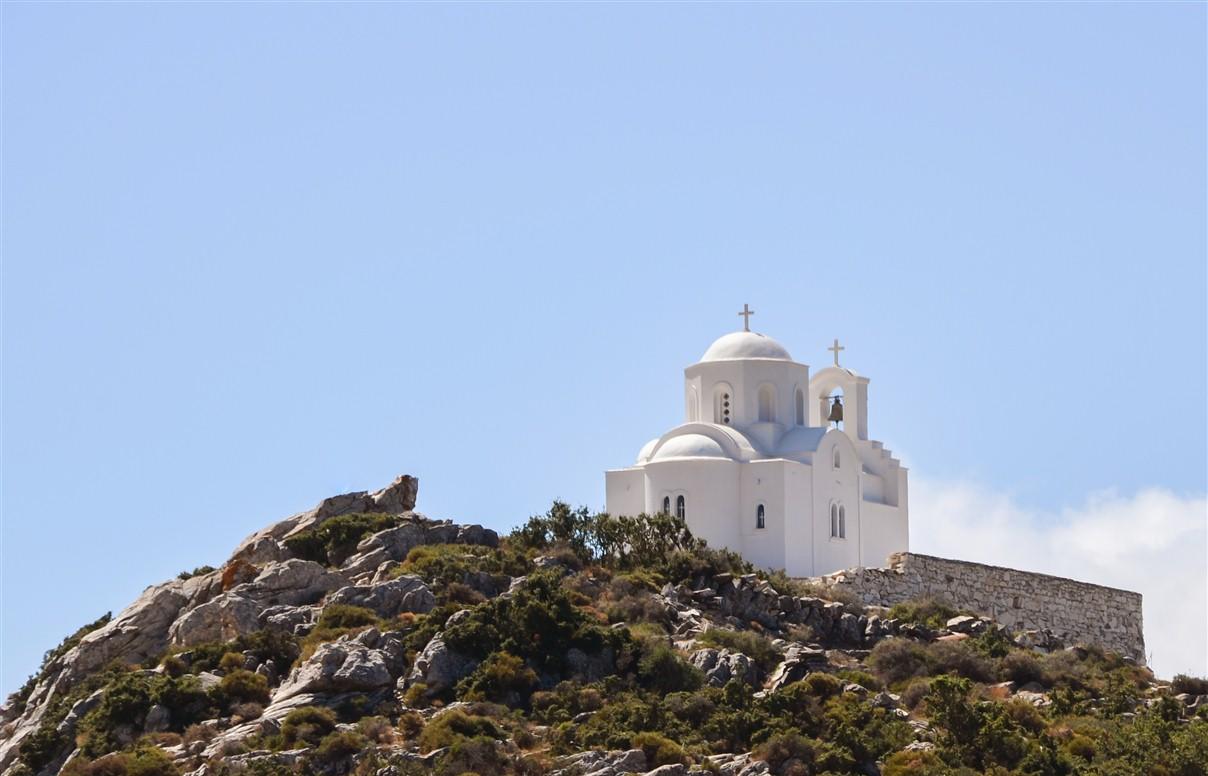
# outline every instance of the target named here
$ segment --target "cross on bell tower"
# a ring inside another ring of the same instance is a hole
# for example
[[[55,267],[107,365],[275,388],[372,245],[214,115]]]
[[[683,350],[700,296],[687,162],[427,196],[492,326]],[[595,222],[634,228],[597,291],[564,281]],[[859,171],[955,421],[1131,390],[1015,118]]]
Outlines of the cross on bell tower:
[[[744,331],[750,332],[749,323],[749,317],[755,313],[755,311],[749,309],[748,304],[744,303],[744,310],[738,313],[739,316],[744,318]]]
[[[826,349],[834,354],[834,366],[839,368],[839,352],[847,349],[839,344],[839,340],[835,337],[832,347]]]

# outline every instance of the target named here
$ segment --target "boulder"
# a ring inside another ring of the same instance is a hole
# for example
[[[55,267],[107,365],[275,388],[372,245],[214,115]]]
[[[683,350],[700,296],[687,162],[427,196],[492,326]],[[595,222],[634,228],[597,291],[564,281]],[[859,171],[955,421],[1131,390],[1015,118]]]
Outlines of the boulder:
[[[499,543],[499,539],[498,535],[494,530],[488,529],[476,524],[460,525],[456,538],[457,543],[464,544],[481,545],[491,547],[497,547]]]
[[[440,632],[429,641],[429,642],[416,658],[410,672],[403,681],[403,687],[409,687],[420,682],[427,686],[429,695],[434,695],[452,687],[476,668],[478,661],[450,650],[445,643]]]
[[[391,686],[394,682],[394,676],[401,671],[405,663],[404,647],[401,641],[390,635],[384,636],[373,628],[353,636],[345,636],[336,641],[322,644],[310,658],[291,672],[274,696],[274,703],[298,694],[325,694],[358,691],[371,691]]]
[[[286,561],[269,564],[250,582],[236,586],[230,591],[255,601],[264,607],[281,604],[295,606],[315,603],[327,593],[347,585],[348,580],[340,574],[329,570],[320,564],[312,561],[292,559]]]
[[[374,610],[380,617],[391,618],[403,612],[426,613],[435,607],[435,597],[423,580],[416,576],[405,575],[389,581],[365,586],[349,586],[339,589],[328,598],[328,603],[348,604],[365,607]]]
[[[973,632],[974,624],[978,622],[978,618],[970,616],[956,616],[947,621],[945,626],[950,632],[969,634]]]
[[[414,509],[418,492],[418,479],[408,475],[400,475],[388,486],[372,494],[371,499],[374,507],[371,511],[395,514],[403,514]]]
[[[172,645],[187,646],[208,642],[220,642],[232,640],[238,636],[260,629],[260,615],[261,607],[258,603],[235,592],[228,592],[181,615],[169,628],[169,638]]]
[[[724,649],[704,648],[693,652],[688,661],[704,673],[708,684],[717,687],[723,686],[732,679],[736,678],[753,685],[757,682],[758,676],[757,668],[753,661],[744,654]]]
[[[809,673],[821,669],[829,662],[824,650],[806,645],[795,644],[788,649],[784,659],[773,672],[767,684],[768,691],[773,692],[787,685],[802,679]]]
[[[425,543],[426,530],[422,523],[417,520],[407,520],[398,526],[375,533],[361,540],[357,547],[357,557],[370,554],[380,550],[383,554],[375,557],[383,557],[388,560],[403,561],[412,549]]]

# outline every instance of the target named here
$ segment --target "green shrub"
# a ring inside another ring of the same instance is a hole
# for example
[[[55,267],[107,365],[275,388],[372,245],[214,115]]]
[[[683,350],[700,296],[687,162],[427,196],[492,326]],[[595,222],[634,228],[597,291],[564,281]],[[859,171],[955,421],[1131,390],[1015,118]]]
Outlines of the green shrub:
[[[772,644],[770,639],[752,631],[733,631],[720,628],[712,628],[699,635],[696,640],[701,643],[740,652],[751,658],[765,674],[769,673],[782,661],[782,655]]]
[[[915,677],[926,676],[928,672],[927,652],[924,647],[916,642],[903,638],[889,638],[878,642],[870,652],[867,663],[887,685],[893,685]]]
[[[285,540],[286,547],[297,557],[325,564],[337,565],[354,553],[358,543],[366,536],[399,525],[400,519],[395,515],[379,513],[355,513],[330,518],[317,527],[299,532]]]
[[[633,736],[630,742],[630,747],[642,750],[645,755],[648,768],[654,768],[670,764],[688,764],[689,762],[686,754],[680,745],[664,736],[654,732],[644,732]]]
[[[1176,674],[1171,682],[1171,691],[1175,694],[1180,694],[1185,693],[1196,696],[1208,694],[1208,678],[1201,678],[1195,677],[1185,674]]]
[[[300,746],[315,746],[325,737],[335,730],[337,721],[335,716],[329,709],[313,706],[296,708],[287,714],[281,725],[280,735],[284,748],[296,748]]]
[[[999,676],[1005,681],[1013,681],[1020,685],[1032,682],[1047,684],[1044,670],[1039,660],[1032,653],[1023,651],[1012,651],[1000,660],[998,668]]]
[[[315,628],[322,629],[348,629],[366,626],[374,626],[379,625],[380,621],[376,613],[367,608],[353,605],[341,604],[329,604],[322,609]]]
[[[528,699],[538,680],[536,673],[520,658],[505,652],[494,652],[457,685],[457,696],[463,700],[474,701],[489,701],[514,706],[527,706]]]
[[[110,754],[94,760],[78,759],[67,765],[62,772],[62,776],[179,776],[180,770],[163,750],[156,746],[148,744],[141,744],[130,751]]]
[[[273,630],[261,630],[248,634],[244,634],[229,642],[211,642],[193,646],[186,651],[189,656],[188,669],[191,673],[217,670],[224,655],[231,653],[241,654],[246,653],[253,655],[260,662],[272,660],[279,671],[285,672],[298,656],[300,651],[298,639],[291,634]]]
[[[956,772],[945,763],[934,751],[901,751],[892,755],[886,760],[880,776],[956,776]]]
[[[350,731],[335,731],[323,737],[314,753],[320,760],[329,763],[336,763],[346,759],[370,746],[369,740],[359,733]]]
[[[754,755],[757,759],[765,761],[774,773],[785,773],[785,765],[790,761],[798,761],[799,765],[793,772],[805,775],[810,773],[809,767],[815,762],[815,747],[813,742],[797,733],[789,732],[773,736],[755,748]]]
[[[77,738],[83,755],[94,758],[118,749],[134,740],[141,732],[144,719],[151,706],[159,704],[168,708],[173,731],[182,731],[185,726],[205,717],[211,709],[210,699],[194,675],[175,678],[164,675],[149,676],[127,672],[118,676],[106,686],[105,692],[97,706],[84,716],[78,726]]]
[[[204,565],[195,568],[191,571],[183,571],[178,574],[178,579],[185,580],[195,577],[211,573],[217,570],[213,567],[208,565]]]
[[[495,740],[488,736],[477,736],[470,738],[459,738],[451,744],[449,750],[439,758],[436,767],[436,776],[460,776],[510,773],[509,760]]]
[[[843,688],[843,681],[835,676],[823,672],[815,671],[807,675],[803,680],[811,695],[823,700],[839,695]]]
[[[245,656],[239,652],[232,651],[224,654],[219,662],[219,669],[224,672],[242,669],[246,662]]]
[[[887,617],[891,619],[896,619],[906,622],[921,624],[934,629],[940,629],[945,627],[947,621],[953,617],[957,616],[958,612],[946,603],[936,598],[921,598],[897,604],[890,608]]]
[[[646,648],[638,664],[638,677],[643,686],[659,693],[666,693],[696,690],[703,682],[703,673],[684,661],[666,644],[658,644]]]
[[[223,677],[217,689],[216,699],[228,707],[235,703],[250,703],[267,704],[271,698],[266,677],[243,669],[239,669],[229,673]]]
[[[469,739],[484,737],[492,740],[502,738],[503,734],[491,719],[483,716],[467,714],[464,710],[457,708],[438,715],[424,726],[418,740],[420,751],[425,753]]]
[[[867,672],[859,670],[849,669],[837,671],[836,677],[845,683],[852,683],[857,684],[867,689],[875,691],[881,690],[883,685],[879,679]]]

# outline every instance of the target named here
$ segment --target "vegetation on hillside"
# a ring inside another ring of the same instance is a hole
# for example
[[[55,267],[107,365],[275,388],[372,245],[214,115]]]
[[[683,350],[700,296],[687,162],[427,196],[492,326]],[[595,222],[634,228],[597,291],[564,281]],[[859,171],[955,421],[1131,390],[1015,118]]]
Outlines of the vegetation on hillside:
[[[372,776],[388,765],[390,774],[546,774],[559,767],[560,758],[590,749],[642,751],[647,768],[676,763],[717,772],[716,754],[749,752],[777,774],[921,776],[1127,776],[1204,776],[1208,771],[1208,702],[1189,708],[1186,696],[1208,695],[1208,681],[1186,676],[1162,686],[1147,669],[1096,648],[1078,647],[1046,654],[1020,649],[999,629],[941,640],[887,637],[868,650],[823,643],[827,658],[798,679],[764,689],[791,645],[814,640],[809,628],[709,615],[709,626],[686,635],[661,592],[665,585],[708,588],[719,575],[759,574],[781,593],[823,595],[826,591],[799,589],[783,576],[759,573],[734,553],[707,547],[669,514],[618,519],[555,503],[548,513],[532,518],[494,547],[436,544],[416,547],[390,573],[418,575],[430,585],[438,604],[429,612],[385,619],[366,607],[328,604],[304,637],[263,630],[229,642],[198,645],[141,666],[110,665],[53,702],[35,735],[21,746],[21,770],[27,776],[42,772],[67,745],[79,750],[63,771],[70,776],[176,776],[207,762],[205,776],[330,773]],[[261,718],[275,685],[247,665],[299,666],[323,643],[372,628],[401,636],[409,666],[439,632],[447,648],[473,666],[455,684],[437,690],[416,682],[403,694],[350,696],[328,705],[299,707],[216,753],[201,754],[220,731]],[[396,524],[388,515],[347,515],[291,537],[287,547],[300,557],[338,565],[367,534]],[[688,657],[703,647],[745,655],[755,664],[756,680],[711,681]],[[954,612],[939,601],[917,601],[880,614],[939,631]],[[58,731],[69,710],[101,689],[98,701],[84,713],[70,742]],[[162,708],[165,723],[148,732],[151,709]]]

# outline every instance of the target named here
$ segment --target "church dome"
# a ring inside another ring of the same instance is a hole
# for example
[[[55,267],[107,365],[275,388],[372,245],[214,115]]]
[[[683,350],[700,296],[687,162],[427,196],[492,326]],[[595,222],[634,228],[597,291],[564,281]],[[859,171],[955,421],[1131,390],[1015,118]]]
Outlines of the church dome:
[[[702,434],[683,434],[667,440],[654,454],[652,460],[663,460],[679,458],[718,458],[731,459],[718,442]]]
[[[791,361],[791,357],[787,350],[776,340],[756,332],[742,331],[727,334],[713,342],[701,358],[702,362],[745,359],[769,359]]]

